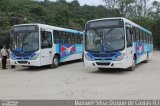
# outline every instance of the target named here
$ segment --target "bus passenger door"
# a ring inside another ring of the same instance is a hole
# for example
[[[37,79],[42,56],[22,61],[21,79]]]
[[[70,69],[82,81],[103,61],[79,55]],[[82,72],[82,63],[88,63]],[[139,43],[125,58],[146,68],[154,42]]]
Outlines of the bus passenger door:
[[[126,33],[127,47],[127,53],[126,51],[127,56],[129,59],[132,64],[133,59],[132,61],[133,57],[133,47],[132,49],[133,45],[132,34],[131,28],[132,27],[128,26],[126,28]]]
[[[45,30],[47,29],[41,31],[41,44],[40,42],[41,46],[41,54],[40,52],[41,56],[41,65],[48,65],[52,63],[52,56],[53,52],[52,54],[53,49],[53,45],[52,41],[53,41],[52,35],[52,31],[50,30]]]

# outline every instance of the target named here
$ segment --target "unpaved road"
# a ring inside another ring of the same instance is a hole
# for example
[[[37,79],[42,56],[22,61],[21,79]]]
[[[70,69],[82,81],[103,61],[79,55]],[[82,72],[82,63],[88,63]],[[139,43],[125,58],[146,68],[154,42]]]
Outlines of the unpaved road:
[[[148,63],[142,63],[137,66],[136,70],[132,72],[121,70],[99,71],[96,69],[85,69],[82,64],[82,62],[73,62],[61,65],[58,69],[52,69],[45,67],[31,69],[26,67],[19,67],[16,69],[0,70],[0,99],[27,99],[31,100],[32,99],[41,100],[63,99],[67,100],[74,99],[160,99],[160,51],[155,51],[152,58]]]

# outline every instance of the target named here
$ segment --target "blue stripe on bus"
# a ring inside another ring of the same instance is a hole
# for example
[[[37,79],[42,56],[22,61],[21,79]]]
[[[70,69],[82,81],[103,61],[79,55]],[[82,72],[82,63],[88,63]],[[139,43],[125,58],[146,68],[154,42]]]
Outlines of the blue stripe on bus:
[[[22,52],[17,52],[13,51],[11,54],[12,57],[16,60],[21,60],[21,59],[25,60],[29,60],[33,58],[36,54],[35,52],[30,52],[24,53],[26,52],[20,53]]]

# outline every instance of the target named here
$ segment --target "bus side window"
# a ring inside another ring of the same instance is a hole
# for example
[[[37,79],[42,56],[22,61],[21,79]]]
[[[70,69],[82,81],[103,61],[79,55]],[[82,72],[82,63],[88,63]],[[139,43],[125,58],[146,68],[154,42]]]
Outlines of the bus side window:
[[[69,31],[67,34],[68,42],[68,44],[71,44],[71,33]]]
[[[139,39],[139,31],[136,27],[136,40],[138,43]]]
[[[146,32],[144,38],[145,36],[145,43],[147,43],[147,35]]]
[[[144,42],[144,33],[145,32],[141,31],[141,42],[145,43]]]
[[[127,40],[127,47],[131,47],[132,45],[132,35],[131,28],[127,27],[126,28]]]
[[[60,38],[61,44],[67,44],[68,42],[67,43],[68,40],[66,34],[66,32],[62,31],[61,30]]]
[[[72,32],[70,37],[71,39],[71,44],[74,44],[75,42],[75,34],[73,33]]]
[[[60,42],[58,43],[63,44],[67,43],[66,42],[66,38],[65,40],[66,37],[64,32],[62,31],[60,31],[59,38]]]
[[[134,43],[136,40],[136,31],[135,27],[132,28],[133,36],[133,38],[132,36]]]
[[[79,34],[75,33],[75,44],[78,44],[78,35]]]
[[[140,30],[139,29],[140,33],[140,42],[142,42],[142,31]]]
[[[68,44],[68,35],[67,37],[68,33],[67,35],[68,32],[64,32],[65,39],[65,43]]]
[[[144,42],[144,33],[145,32],[141,31],[142,35],[141,34],[142,38],[142,42]]]
[[[81,36],[82,36],[79,32],[78,35],[77,33],[75,37],[76,43],[77,44],[82,44],[82,41]]]
[[[139,42],[141,42],[141,32],[138,28],[139,34]]]
[[[149,43],[151,43],[151,36],[149,34]]]
[[[54,42],[55,44],[59,44],[59,31],[55,30],[53,32]]]
[[[147,43],[149,43],[149,35],[147,33]]]
[[[80,34],[80,44],[83,44],[84,40],[83,38],[83,34]]]
[[[146,32],[146,43],[148,43],[147,37],[148,37]]]
[[[42,50],[44,48],[51,48],[52,46],[52,33],[47,31],[41,31],[41,46]]]

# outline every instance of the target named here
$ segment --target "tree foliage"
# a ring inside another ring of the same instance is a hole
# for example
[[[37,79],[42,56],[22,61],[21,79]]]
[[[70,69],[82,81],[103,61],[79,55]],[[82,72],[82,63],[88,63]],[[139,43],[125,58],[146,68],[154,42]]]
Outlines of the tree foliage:
[[[14,24],[33,23],[42,23],[57,26],[76,29],[80,30],[84,30],[84,28],[86,21],[99,18],[116,17],[125,17],[130,19],[139,24],[144,26],[152,31],[154,35],[155,47],[160,48],[158,45],[160,45],[159,36],[159,31],[160,27],[159,22],[160,18],[160,3],[155,1],[152,6],[148,7],[147,7],[149,0],[101,0],[104,1],[104,6],[101,5],[97,6],[91,6],[87,5],[81,6],[78,1],[79,0],[74,0],[70,2],[68,2],[65,0],[56,0],[55,2],[48,0],[38,0],[40,1],[34,0],[0,0],[0,46],[5,43],[8,38],[10,31],[11,26],[16,25]]]
[[[160,49],[160,2],[156,1],[152,1],[154,2],[151,4],[151,0],[103,0],[105,4],[106,3],[105,7],[110,9],[113,10],[117,9],[119,12],[121,16],[128,18],[136,23],[141,25],[149,30],[153,33],[154,42],[154,46],[156,49]]]

